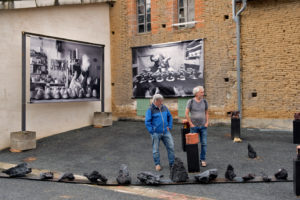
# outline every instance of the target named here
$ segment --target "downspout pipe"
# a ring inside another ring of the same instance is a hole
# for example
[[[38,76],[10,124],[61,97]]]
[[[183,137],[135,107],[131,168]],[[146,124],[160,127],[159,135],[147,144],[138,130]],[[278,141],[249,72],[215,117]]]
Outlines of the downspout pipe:
[[[237,74],[237,84],[238,102],[238,110],[240,113],[240,122],[242,122],[242,106],[241,89],[241,85],[240,60],[240,37],[241,39],[240,28],[241,25],[240,20],[240,16],[241,14],[245,9],[247,5],[247,0],[242,0],[242,7],[236,14],[236,0],[232,0],[233,18],[236,23],[236,29],[237,47],[237,60],[236,64]]]

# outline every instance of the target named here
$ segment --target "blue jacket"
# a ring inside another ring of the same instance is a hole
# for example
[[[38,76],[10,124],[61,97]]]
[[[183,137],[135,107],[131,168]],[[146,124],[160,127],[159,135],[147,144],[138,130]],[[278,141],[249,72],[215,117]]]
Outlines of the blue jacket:
[[[171,114],[167,107],[164,105],[161,106],[161,109],[160,109],[156,106],[153,103],[148,109],[146,112],[145,121],[145,123],[146,127],[150,134],[157,133],[165,133],[167,132],[167,128],[168,126],[171,131],[173,124],[173,119]]]

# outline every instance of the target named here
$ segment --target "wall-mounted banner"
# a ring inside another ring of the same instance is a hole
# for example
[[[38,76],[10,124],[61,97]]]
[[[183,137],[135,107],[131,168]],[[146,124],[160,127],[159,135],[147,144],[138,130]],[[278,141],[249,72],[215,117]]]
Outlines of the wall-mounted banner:
[[[204,87],[204,78],[203,74],[204,70],[204,46],[203,39],[199,39],[192,41],[186,41],[153,45],[149,46],[135,47],[132,48],[133,87],[133,98],[149,98],[158,92],[165,97],[180,97],[193,96],[192,92],[193,88],[200,85]]]
[[[100,101],[100,75],[104,66],[104,45],[93,44],[89,43],[60,39],[44,36],[30,35],[30,103],[55,102],[89,101]]]

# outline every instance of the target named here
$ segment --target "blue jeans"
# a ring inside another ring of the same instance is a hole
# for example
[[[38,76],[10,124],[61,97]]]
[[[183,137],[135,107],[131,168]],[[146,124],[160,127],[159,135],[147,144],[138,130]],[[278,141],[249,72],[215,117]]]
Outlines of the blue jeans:
[[[166,132],[168,133],[154,133],[151,135],[152,139],[153,157],[155,165],[160,165],[160,157],[159,148],[160,140],[162,140],[167,150],[168,158],[169,162],[169,166],[172,166],[174,162],[175,157],[174,154],[174,144],[172,136],[170,132]]]
[[[206,157],[207,145],[207,127],[202,126],[200,127],[191,127],[190,130],[191,133],[199,133],[200,140],[201,146],[200,160],[201,160],[205,161]]]

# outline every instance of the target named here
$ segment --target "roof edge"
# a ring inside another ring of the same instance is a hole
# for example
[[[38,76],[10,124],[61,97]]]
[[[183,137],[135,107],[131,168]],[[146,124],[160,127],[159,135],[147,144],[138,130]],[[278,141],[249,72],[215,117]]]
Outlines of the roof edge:
[[[54,6],[73,5],[81,5],[90,4],[103,3],[107,3],[112,4],[116,2],[116,0],[2,0],[0,4],[0,10],[10,10],[17,9],[30,8],[49,7]]]

